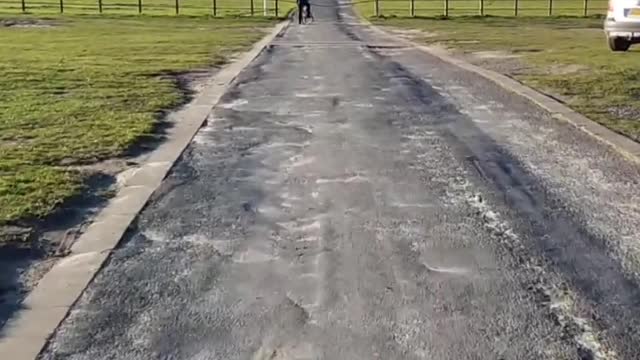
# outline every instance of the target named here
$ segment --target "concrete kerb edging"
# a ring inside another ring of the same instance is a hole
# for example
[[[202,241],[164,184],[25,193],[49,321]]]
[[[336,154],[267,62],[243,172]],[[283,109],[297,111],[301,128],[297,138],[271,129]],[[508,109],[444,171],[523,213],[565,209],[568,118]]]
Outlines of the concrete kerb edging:
[[[601,142],[605,143],[627,159],[640,164],[640,144],[620,134],[615,132],[580,114],[554,99],[535,90],[505,75],[469,63],[453,56],[447,50],[425,46],[397,36],[373,24],[364,17],[360,16],[362,22],[379,34],[403,43],[409,47],[417,48],[448,63],[455,65],[463,69],[477,74],[495,83],[501,87],[525,98],[547,111],[555,118],[566,122],[572,125]]]
[[[291,23],[289,19],[277,25],[270,33],[257,43],[238,60],[226,66],[216,74],[211,82],[192,102],[169,116],[175,121],[175,125],[167,135],[167,140],[151,153],[143,165],[128,176],[115,196],[74,244],[71,249],[71,254],[57,262],[49,272],[44,276],[22,304],[23,309],[17,312],[5,325],[0,335],[0,359],[23,360],[33,360],[38,356],[57,327],[65,318],[72,307],[95,275],[101,268],[126,231],[206,120],[211,111],[241,71],[247,66]]]

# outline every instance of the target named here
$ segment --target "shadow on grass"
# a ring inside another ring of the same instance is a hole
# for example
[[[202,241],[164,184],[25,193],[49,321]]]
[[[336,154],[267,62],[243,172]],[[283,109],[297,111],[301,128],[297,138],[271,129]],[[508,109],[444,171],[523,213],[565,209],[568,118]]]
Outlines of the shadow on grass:
[[[22,302],[39,279],[53,265],[55,258],[66,255],[74,241],[79,235],[86,224],[104,207],[108,200],[108,191],[115,183],[115,177],[101,173],[95,173],[86,179],[82,193],[66,201],[50,215],[42,219],[26,219],[10,224],[0,225],[0,338],[4,335],[4,327],[13,314],[22,309]]]
[[[57,258],[67,255],[76,239],[80,236],[86,227],[105,206],[115,192],[116,175],[94,167],[104,159],[97,159],[97,162],[86,164],[73,164],[90,169],[85,177],[81,191],[75,196],[66,200],[45,218],[30,218],[4,224],[0,223],[0,338],[4,337],[6,324],[16,313],[24,308],[22,304],[24,300],[40,279],[54,264]],[[150,133],[140,137],[138,141],[128,148],[119,158],[125,161],[139,157],[154,150],[165,141],[174,123],[167,119],[168,114],[184,106],[192,101],[197,92],[192,85],[212,75],[212,70],[208,70],[152,75],[171,78],[174,82],[175,86],[182,93],[182,98],[175,108],[161,111],[156,114],[157,119]]]

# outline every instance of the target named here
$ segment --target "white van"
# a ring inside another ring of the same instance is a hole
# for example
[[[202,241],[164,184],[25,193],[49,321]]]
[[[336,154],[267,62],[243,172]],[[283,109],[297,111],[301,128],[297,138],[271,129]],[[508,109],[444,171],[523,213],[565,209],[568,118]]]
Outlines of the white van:
[[[605,20],[604,27],[610,49],[613,51],[627,51],[632,44],[640,43],[640,0],[609,0],[609,6],[607,15]]]

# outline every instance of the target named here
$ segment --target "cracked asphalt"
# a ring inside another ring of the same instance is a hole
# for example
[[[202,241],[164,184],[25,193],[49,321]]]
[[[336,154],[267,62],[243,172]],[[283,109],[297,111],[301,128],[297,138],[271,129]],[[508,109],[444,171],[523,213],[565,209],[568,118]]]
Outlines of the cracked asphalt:
[[[411,48],[404,47],[358,23],[353,11],[330,0],[318,0],[313,25],[292,25],[240,75],[113,255],[79,300],[41,355],[41,359],[227,359],[640,359],[640,293],[638,285],[640,209],[639,168],[586,135],[488,81]]]

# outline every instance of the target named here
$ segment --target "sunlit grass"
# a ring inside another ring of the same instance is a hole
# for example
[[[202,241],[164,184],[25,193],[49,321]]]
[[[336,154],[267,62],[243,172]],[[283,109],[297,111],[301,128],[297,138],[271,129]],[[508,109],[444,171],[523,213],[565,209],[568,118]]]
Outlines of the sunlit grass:
[[[152,132],[160,111],[172,108],[183,101],[183,96],[170,77],[159,75],[223,64],[232,53],[245,49],[265,34],[261,31],[274,23],[268,19],[217,19],[177,17],[135,17],[68,17],[37,21],[36,25],[49,27],[0,27],[0,153],[0,223],[47,214],[59,203],[82,189],[83,180],[79,173],[68,170],[68,165],[92,163],[102,159],[120,155],[129,147]]]

